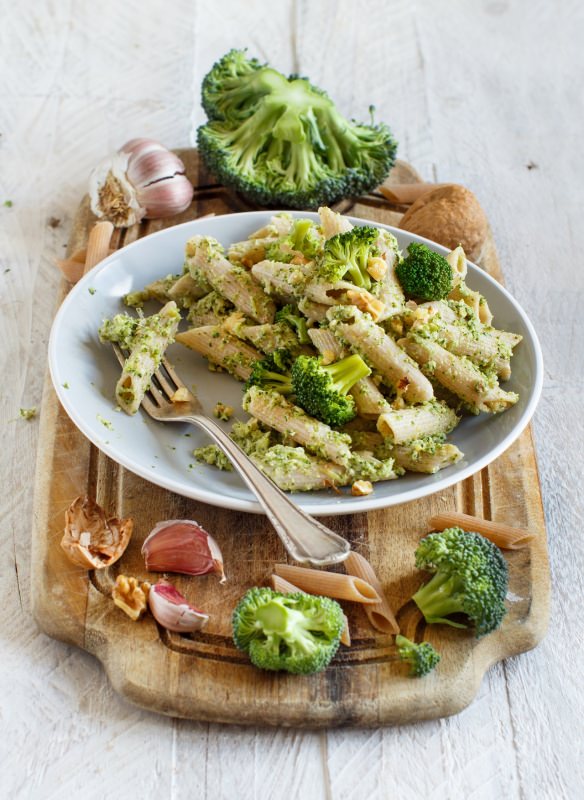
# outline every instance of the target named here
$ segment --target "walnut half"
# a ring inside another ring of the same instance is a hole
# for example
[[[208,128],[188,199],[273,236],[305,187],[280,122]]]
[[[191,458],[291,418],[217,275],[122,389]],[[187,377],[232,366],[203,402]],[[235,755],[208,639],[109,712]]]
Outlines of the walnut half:
[[[113,602],[128,615],[132,620],[136,621],[141,618],[147,609],[148,601],[148,597],[151,585],[147,582],[140,582],[136,578],[123,575],[118,575],[112,591]]]

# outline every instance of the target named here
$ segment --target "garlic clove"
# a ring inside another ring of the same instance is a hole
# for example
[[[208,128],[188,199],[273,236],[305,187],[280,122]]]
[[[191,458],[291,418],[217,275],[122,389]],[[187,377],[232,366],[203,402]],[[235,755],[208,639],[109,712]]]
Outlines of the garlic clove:
[[[160,572],[172,572],[190,575],[202,575],[214,572],[220,575],[222,584],[225,580],[223,558],[219,547],[213,537],[193,520],[168,520],[157,524],[144,542],[141,551],[145,558],[146,567],[149,571]]]
[[[167,150],[145,153],[139,157],[132,155],[129,162],[127,173],[128,178],[135,187],[143,188],[164,180],[169,180],[178,175],[184,176],[185,170],[183,163],[175,154]]]
[[[143,219],[147,211],[138,201],[136,189],[128,179],[126,173],[130,156],[123,153],[118,153],[101,162],[90,174],[89,189],[92,212],[99,218],[109,219],[117,227],[125,227],[135,224]]]
[[[90,498],[81,496],[75,499],[65,513],[65,530],[61,542],[61,546],[70,560],[74,563],[87,569],[101,569],[110,566],[120,558],[128,546],[133,530],[133,519],[107,518],[102,508]]]
[[[140,203],[148,209],[146,218],[159,219],[175,215],[185,210],[191,203],[193,192],[193,188],[186,176],[176,174],[172,180],[163,180],[138,190],[137,196]]]
[[[171,584],[165,581],[161,581],[151,586],[148,596],[148,603],[152,614],[159,624],[171,631],[181,633],[187,633],[200,630],[207,624],[209,617],[205,612],[189,604],[182,594]]]

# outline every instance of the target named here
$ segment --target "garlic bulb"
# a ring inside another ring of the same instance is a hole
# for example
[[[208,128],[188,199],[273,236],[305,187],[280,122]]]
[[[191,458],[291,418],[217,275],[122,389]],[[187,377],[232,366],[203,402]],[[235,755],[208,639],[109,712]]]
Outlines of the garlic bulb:
[[[116,227],[128,227],[145,218],[155,219],[173,216],[185,210],[192,200],[193,188],[185,173],[184,164],[176,155],[154,140],[140,138],[129,141],[116,153],[103,161],[91,172],[89,189],[92,211],[97,217],[109,219]]]
[[[210,617],[204,612],[191,605],[187,601],[173,585],[164,580],[152,585],[148,594],[148,603],[152,614],[159,624],[173,632],[184,633],[200,630],[205,626]]]
[[[146,567],[149,571],[160,572],[172,572],[196,576],[214,572],[221,576],[221,582],[225,581],[222,554],[215,540],[197,523],[191,520],[168,520],[157,524],[144,542],[141,551],[145,558]]]

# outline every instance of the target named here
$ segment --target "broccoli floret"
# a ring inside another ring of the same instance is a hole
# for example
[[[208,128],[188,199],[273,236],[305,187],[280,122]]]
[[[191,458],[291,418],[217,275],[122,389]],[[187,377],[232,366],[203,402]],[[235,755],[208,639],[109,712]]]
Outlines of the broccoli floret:
[[[310,674],[325,669],[337,651],[344,624],[343,612],[337,602],[328,598],[300,593],[284,595],[267,588],[255,588],[248,591],[240,601],[233,614],[233,636],[236,646],[248,654],[252,663],[262,669],[288,672],[296,674]]]
[[[434,533],[422,539],[416,551],[416,566],[434,574],[431,580],[417,591],[413,598],[428,623],[443,623],[462,628],[467,626],[446,618],[453,614],[463,613],[475,624],[477,638],[499,628],[506,611],[504,603],[508,585],[508,571],[506,562],[499,549],[489,540],[477,533],[464,531],[457,526],[438,533]]]
[[[323,250],[323,240],[314,222],[306,219],[296,219],[290,232],[267,247],[265,259],[289,264],[299,253],[309,261],[314,260]]]
[[[395,271],[405,294],[409,298],[426,301],[437,300],[445,298],[451,290],[453,285],[452,268],[444,257],[429,249],[426,245],[419,243],[411,243],[408,248],[408,256],[396,266]]]
[[[255,362],[252,368],[251,374],[244,386],[244,392],[252,386],[257,386],[263,389],[276,391],[285,395],[291,394],[293,390],[290,374],[290,369],[292,365],[292,357],[289,351],[285,348],[281,348],[266,356],[261,360]]]
[[[246,57],[245,51],[232,50],[214,65],[202,83],[202,104],[210,120],[198,129],[198,147],[210,170],[225,184],[241,192],[249,199],[261,205],[275,205],[302,208],[331,204],[342,197],[359,194],[380,185],[394,164],[397,145],[388,127],[384,124],[370,125],[356,123],[342,116],[326,93],[310,84],[307,79],[294,76],[287,77],[274,69]]]
[[[422,677],[426,675],[434,669],[440,660],[440,655],[429,642],[425,642],[417,644],[409,640],[405,637],[401,635],[396,635],[395,642],[401,660],[408,662],[410,665],[410,675],[414,677]]]
[[[319,357],[301,355],[294,362],[291,373],[292,385],[297,404],[309,414],[330,425],[337,426],[345,424],[355,417],[355,404],[353,399],[348,393],[354,384],[371,373],[370,369],[359,355],[354,354],[329,365],[323,365]]]
[[[371,279],[367,269],[369,259],[379,254],[375,245],[379,234],[378,230],[369,226],[355,227],[344,233],[337,234],[326,241],[323,254],[318,267],[319,276],[325,281],[336,282],[346,277],[357,286],[369,289],[371,285]]]
[[[283,322],[289,325],[294,331],[300,344],[310,344],[311,341],[307,331],[307,321],[294,306],[287,304],[275,314],[275,322]]]

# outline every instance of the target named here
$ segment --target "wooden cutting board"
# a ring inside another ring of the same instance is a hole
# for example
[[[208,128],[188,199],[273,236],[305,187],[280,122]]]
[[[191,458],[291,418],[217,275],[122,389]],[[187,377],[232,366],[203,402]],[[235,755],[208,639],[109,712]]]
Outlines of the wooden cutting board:
[[[32,551],[32,608],[39,627],[50,636],[80,647],[95,655],[102,663],[116,691],[139,706],[169,715],[219,722],[314,727],[348,725],[373,726],[408,722],[455,714],[471,702],[488,667],[497,661],[532,649],[546,633],[550,587],[544,518],[531,430],[527,429],[509,450],[485,470],[451,488],[421,500],[388,509],[324,520],[330,527],[344,535],[376,568],[405,636],[431,641],[443,656],[438,669],[425,679],[409,679],[390,637],[372,631],[361,609],[347,603],[353,643],[350,648],[342,647],[327,671],[308,678],[257,671],[231,643],[230,612],[249,586],[266,584],[274,562],[287,560],[285,551],[265,518],[208,506],[156,487],[112,462],[85,439],[61,409],[47,376],[43,401],[35,494]],[[420,583],[420,572],[414,568],[414,550],[431,514],[453,509],[529,529],[538,535],[529,549],[506,553],[510,571],[509,611],[500,630],[478,642],[470,632],[439,625],[426,626],[410,598]],[[206,631],[189,637],[166,632],[150,616],[136,624],[112,604],[110,592],[118,572],[149,579],[140,551],[142,542],[157,521],[175,518],[195,518],[217,538],[224,555],[228,582],[222,587],[214,576],[197,577],[171,576],[174,583],[192,602],[211,613]],[[91,573],[70,564],[60,547],[65,510],[76,495],[89,494],[113,516],[135,518],[135,534],[123,558],[110,569]],[[176,224],[210,212],[218,214],[250,209],[244,201],[215,183],[205,171],[194,150],[178,151],[196,188],[193,204],[179,219],[149,222],[115,234],[115,248],[171,224]],[[402,213],[376,193],[338,205],[339,211],[396,226]],[[86,198],[79,208],[69,244],[69,253],[84,246],[93,218]],[[481,265],[499,281],[502,277],[494,245],[490,237]],[[388,179],[387,184],[420,180],[411,166],[399,161]],[[62,298],[70,288],[63,284]]]

